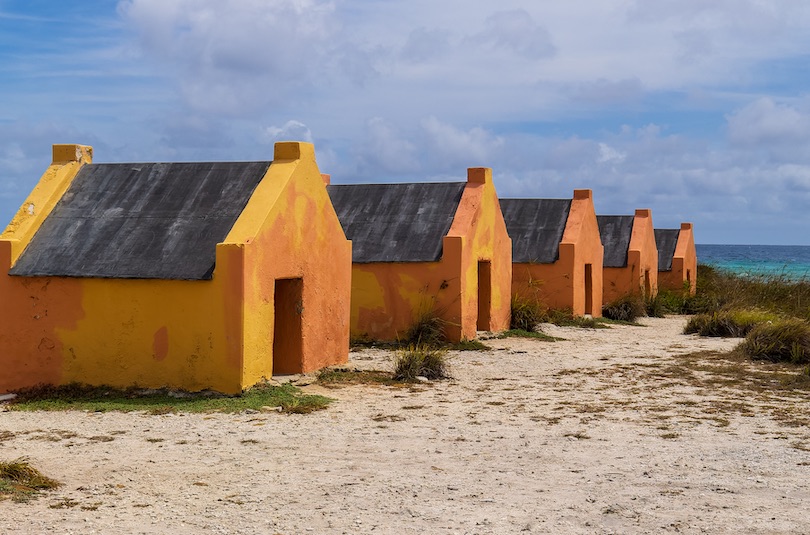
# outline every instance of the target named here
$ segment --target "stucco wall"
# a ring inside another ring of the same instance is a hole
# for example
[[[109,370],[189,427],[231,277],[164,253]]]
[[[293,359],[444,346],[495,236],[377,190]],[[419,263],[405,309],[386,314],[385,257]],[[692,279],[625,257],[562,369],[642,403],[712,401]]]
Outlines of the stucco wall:
[[[349,327],[350,242],[345,239],[318,173],[312,145],[301,143],[279,143],[271,166],[223,244],[216,245],[216,267],[211,281],[105,279],[8,276],[8,271],[35,231],[37,225],[18,215],[0,239],[0,291],[5,305],[0,311],[0,392],[44,382],[57,384],[75,381],[116,386],[172,387],[192,390],[211,389],[234,394],[273,373],[273,285],[276,278],[304,277],[302,302],[304,371],[347,360]],[[51,206],[42,199],[59,199],[82,164],[89,162],[89,150],[76,149],[82,156],[69,163],[58,162],[53,163],[20,211],[23,216],[29,212],[26,205]],[[47,214],[35,213],[42,220]]]
[[[682,223],[681,226],[675,251],[672,262],[672,269],[669,271],[658,271],[658,277],[659,287],[674,290],[681,290],[685,288],[687,281],[689,281],[688,285],[690,294],[694,295],[696,291],[697,277],[697,258],[692,223]]]
[[[513,294],[522,298],[533,299],[552,309],[570,309],[574,315],[583,315],[589,313],[595,317],[600,317],[602,305],[603,249],[598,228],[591,190],[583,189],[575,191],[562,239],[559,248],[559,257],[557,262],[544,264],[538,263],[517,263],[513,264],[512,287]],[[590,282],[586,283],[586,265],[590,265]]]
[[[654,296],[657,292],[658,284],[658,255],[651,212],[649,209],[637,209],[635,214],[630,242],[628,248],[628,258],[626,267],[605,267],[603,279],[604,288],[603,303],[608,304],[620,298],[633,294]]]
[[[420,315],[429,312],[434,312],[444,320],[446,336],[451,340],[472,339],[476,336],[478,317],[478,270],[480,261],[489,261],[491,268],[491,297],[488,330],[499,331],[508,328],[509,319],[511,272],[511,241],[508,237],[492,179],[491,168],[470,168],[468,172],[468,180],[450,229],[443,241],[443,252],[441,260],[436,262],[354,264],[352,270],[352,333],[353,337],[380,340],[402,339]]]

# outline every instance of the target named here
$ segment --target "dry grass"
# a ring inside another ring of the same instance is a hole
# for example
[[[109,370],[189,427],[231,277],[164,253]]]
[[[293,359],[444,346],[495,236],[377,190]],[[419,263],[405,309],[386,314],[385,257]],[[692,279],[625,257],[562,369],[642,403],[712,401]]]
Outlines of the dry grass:
[[[13,461],[5,462],[0,462],[0,500],[7,499],[17,502],[26,502],[38,496],[41,491],[58,488],[61,484],[57,481],[47,477],[40,473],[36,468],[32,467],[27,458],[20,458]]]

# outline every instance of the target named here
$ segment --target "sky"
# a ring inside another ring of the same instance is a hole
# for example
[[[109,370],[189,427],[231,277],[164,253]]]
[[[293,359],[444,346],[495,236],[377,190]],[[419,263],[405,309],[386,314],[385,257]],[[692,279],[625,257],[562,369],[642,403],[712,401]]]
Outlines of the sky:
[[[271,160],[275,140],[314,142],[319,168],[336,183],[354,183],[465,180],[468,167],[491,167],[499,197],[571,198],[574,189],[592,188],[598,215],[632,214],[636,208],[651,208],[655,228],[678,228],[681,222],[694,222],[697,243],[810,245],[810,6],[805,0],[499,0],[101,0],[61,3],[45,0],[0,0],[0,221],[8,222],[49,165],[52,143],[93,145],[95,162]]]

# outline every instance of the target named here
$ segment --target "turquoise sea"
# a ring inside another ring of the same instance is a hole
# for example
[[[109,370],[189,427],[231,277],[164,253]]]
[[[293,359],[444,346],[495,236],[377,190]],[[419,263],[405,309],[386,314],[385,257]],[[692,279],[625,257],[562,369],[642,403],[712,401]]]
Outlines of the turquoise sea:
[[[810,246],[745,245],[708,245],[696,244],[696,250],[699,264],[706,264],[742,275],[777,275],[794,280],[805,279],[810,281]]]

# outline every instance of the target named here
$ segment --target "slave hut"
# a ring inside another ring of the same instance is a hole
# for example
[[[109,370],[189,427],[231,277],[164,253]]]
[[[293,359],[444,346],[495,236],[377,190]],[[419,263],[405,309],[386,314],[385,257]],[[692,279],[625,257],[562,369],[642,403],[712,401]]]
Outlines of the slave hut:
[[[674,290],[688,290],[691,295],[695,295],[697,278],[697,258],[692,223],[682,223],[680,229],[655,229],[655,237],[658,250],[658,281],[659,287]]]
[[[122,387],[134,385],[236,393],[276,373],[306,372],[348,360],[351,249],[331,204],[316,163],[312,144],[286,141],[275,145],[274,161],[173,163],[92,163],[92,147],[76,145],[54,145],[52,163],[0,238],[0,392],[41,383],[63,384],[73,382]]]
[[[604,246],[603,303],[607,305],[625,296],[634,295],[649,297],[657,294],[658,268],[658,254],[652,222],[651,209],[638,209],[633,216],[620,215],[616,216],[597,216],[601,239]]]
[[[513,243],[512,293],[516,298],[533,300],[553,309],[569,309],[576,315],[601,316],[602,294],[602,270],[603,250],[599,235],[591,189],[576,189],[572,199],[501,199],[501,206],[508,231]]]
[[[353,337],[375,340],[402,340],[411,336],[414,327],[437,318],[447,338],[452,341],[475,338],[477,330],[499,331],[508,328],[510,311],[511,243],[506,231],[492,179],[491,168],[470,168],[465,182],[432,183],[331,185],[327,188],[345,232],[353,245],[351,300],[351,329]]]

